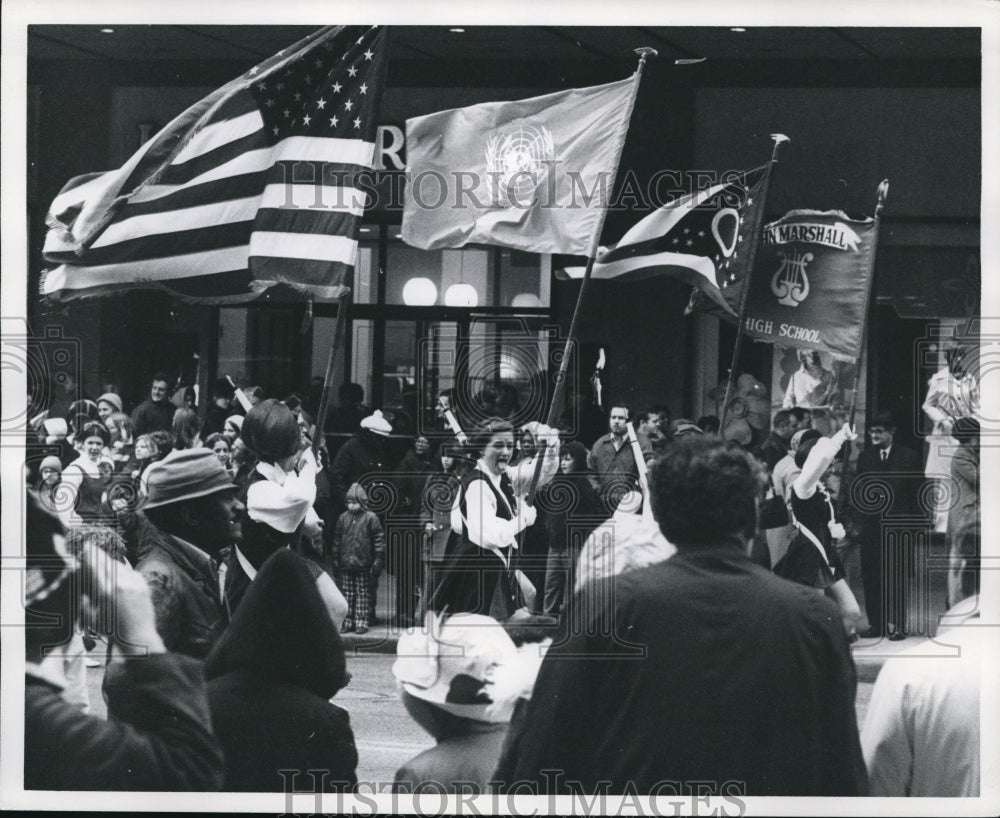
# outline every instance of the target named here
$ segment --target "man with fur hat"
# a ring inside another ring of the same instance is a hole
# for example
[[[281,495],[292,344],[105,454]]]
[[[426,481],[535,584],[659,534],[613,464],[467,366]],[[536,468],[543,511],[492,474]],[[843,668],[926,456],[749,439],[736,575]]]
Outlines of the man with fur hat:
[[[146,579],[151,588],[158,630],[169,650],[200,658],[207,655],[228,620],[221,591],[218,563],[219,551],[240,540],[243,505],[237,498],[235,485],[213,451],[206,449],[175,450],[165,458],[152,464],[143,476],[146,495],[143,512],[151,524],[140,541],[137,569]]]

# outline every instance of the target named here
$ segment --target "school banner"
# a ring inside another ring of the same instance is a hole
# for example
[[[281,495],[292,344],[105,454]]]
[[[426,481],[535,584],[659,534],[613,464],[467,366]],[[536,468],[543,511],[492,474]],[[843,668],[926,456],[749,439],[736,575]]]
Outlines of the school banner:
[[[764,227],[754,264],[744,318],[744,331],[751,338],[788,347],[817,350],[842,360],[856,361],[861,355],[862,333],[875,249],[876,219],[852,220],[840,211],[795,210]]]

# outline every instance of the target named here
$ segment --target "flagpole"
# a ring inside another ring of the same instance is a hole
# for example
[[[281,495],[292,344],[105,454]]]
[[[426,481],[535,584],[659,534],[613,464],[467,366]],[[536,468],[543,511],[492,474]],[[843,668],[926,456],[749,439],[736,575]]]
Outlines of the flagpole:
[[[553,427],[557,419],[557,414],[565,393],[567,372],[585,293],[592,273],[607,212],[607,205],[601,211],[596,228],[592,236],[586,266],[579,290],[558,371],[555,377],[555,388],[549,406],[546,419],[546,426]],[[648,57],[658,55],[657,51],[650,47],[641,47],[633,50],[640,58],[634,77],[633,85],[623,121],[625,132],[618,147],[617,155],[607,189],[609,197],[613,189],[625,141],[645,63]],[[527,495],[527,503],[533,504],[544,458],[545,442],[540,445]]]
[[[889,179],[884,179],[877,188],[877,200],[874,217],[874,223],[872,237],[872,250],[870,254],[867,273],[866,295],[862,315],[862,325],[858,356],[855,362],[855,369],[848,423],[852,428],[855,422],[857,398],[860,380],[861,366],[865,356],[868,331],[870,300],[873,287],[873,274],[881,215],[888,192],[889,186]]]
[[[334,332],[334,337],[330,350],[324,380],[321,398],[316,417],[316,430],[314,435],[313,444],[314,453],[318,454],[319,448],[325,444],[325,421],[332,401],[333,385],[333,379],[336,367],[336,355],[343,349],[346,326],[346,315],[351,299],[351,291],[347,290],[338,303]]]
[[[744,334],[744,324],[753,267],[760,236],[760,223],[763,218],[773,168],[777,163],[778,149],[783,142],[791,140],[783,134],[772,134],[771,137],[774,142],[770,164],[761,192],[761,201],[757,210],[756,221],[751,234],[752,238],[739,306],[737,334],[727,380],[726,389],[720,421],[720,435],[724,436],[726,419]]]

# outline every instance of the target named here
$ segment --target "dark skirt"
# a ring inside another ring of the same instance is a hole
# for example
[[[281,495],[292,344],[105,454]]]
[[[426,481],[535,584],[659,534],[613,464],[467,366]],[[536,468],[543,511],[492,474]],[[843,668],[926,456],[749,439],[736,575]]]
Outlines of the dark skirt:
[[[777,575],[794,582],[823,590],[833,585],[836,581],[847,578],[841,558],[834,547],[826,551],[829,562],[829,568],[814,543],[800,533],[793,540],[786,553],[773,569]]]
[[[473,613],[491,616],[499,620],[505,620],[522,605],[520,590],[512,569],[506,568],[499,557],[454,533],[445,554],[443,565],[431,567],[433,574],[429,581],[433,591],[428,606],[431,611],[453,613]]]

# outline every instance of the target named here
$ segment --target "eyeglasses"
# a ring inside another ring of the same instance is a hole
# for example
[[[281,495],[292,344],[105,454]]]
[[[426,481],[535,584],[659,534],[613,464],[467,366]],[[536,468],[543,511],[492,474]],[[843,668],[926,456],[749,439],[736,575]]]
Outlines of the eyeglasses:
[[[884,428],[880,427],[874,427],[869,430],[869,434],[882,434],[888,431]]]

